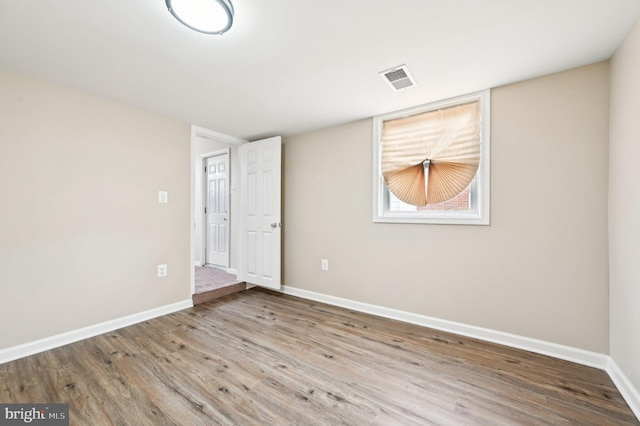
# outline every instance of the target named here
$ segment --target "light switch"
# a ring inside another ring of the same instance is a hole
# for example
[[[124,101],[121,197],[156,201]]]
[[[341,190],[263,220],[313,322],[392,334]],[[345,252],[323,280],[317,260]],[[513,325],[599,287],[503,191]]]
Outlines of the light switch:
[[[166,191],[158,191],[158,202],[162,204],[164,204],[168,203],[168,192]]]
[[[157,266],[157,276],[160,277],[166,277],[168,273],[168,265],[166,264],[162,264]]]

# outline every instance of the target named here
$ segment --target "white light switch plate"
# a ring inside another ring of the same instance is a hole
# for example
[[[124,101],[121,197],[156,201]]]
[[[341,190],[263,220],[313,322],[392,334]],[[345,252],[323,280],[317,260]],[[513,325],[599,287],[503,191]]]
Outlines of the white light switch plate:
[[[162,204],[164,204],[168,203],[168,192],[166,191],[158,191],[158,202]]]
[[[168,266],[167,264],[157,265],[157,276],[160,277],[166,277],[168,273]]]

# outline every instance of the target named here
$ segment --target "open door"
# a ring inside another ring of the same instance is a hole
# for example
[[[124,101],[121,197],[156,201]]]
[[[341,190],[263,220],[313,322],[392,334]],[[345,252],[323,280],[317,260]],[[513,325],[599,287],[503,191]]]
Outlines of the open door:
[[[279,290],[281,285],[281,137],[273,137],[241,145],[239,151],[242,199],[242,232],[240,241],[241,259],[238,278],[248,283]]]

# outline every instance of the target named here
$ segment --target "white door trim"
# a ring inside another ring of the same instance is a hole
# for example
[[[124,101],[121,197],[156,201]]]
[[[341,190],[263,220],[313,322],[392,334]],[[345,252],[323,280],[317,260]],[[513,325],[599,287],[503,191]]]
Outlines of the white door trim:
[[[195,155],[199,140],[203,138],[238,146],[248,142],[247,140],[242,139],[227,135],[204,128],[192,125],[190,143],[191,143],[190,166],[191,183],[190,198],[191,239],[190,240],[190,294],[195,294],[195,269],[193,266],[195,263],[195,246],[196,236],[195,229],[196,215],[200,213],[195,211],[195,201],[198,196],[195,189],[196,169],[199,165],[198,159]]]
[[[191,125],[191,138],[193,143],[196,137],[202,137],[208,139],[214,140],[220,142],[238,146],[248,142],[247,140],[242,139],[238,138],[228,135],[204,128]]]
[[[207,153],[201,155],[201,169],[202,175],[201,180],[202,184],[201,201],[202,210],[201,214],[202,222],[202,240],[201,248],[202,257],[201,261],[203,266],[207,265],[207,242],[208,238],[206,222],[206,216],[204,207],[207,205],[208,197],[208,186],[207,173],[203,172],[206,165],[207,159],[222,155],[228,155],[228,176],[230,182],[231,176],[231,155],[230,148],[225,148],[223,149]],[[230,238],[227,238],[227,245],[226,249],[227,253],[227,267],[228,269],[230,253]],[[226,197],[227,199],[227,204],[230,210],[230,198],[229,185],[228,185]],[[228,216],[228,226],[230,232],[231,226],[232,216],[230,212]]]

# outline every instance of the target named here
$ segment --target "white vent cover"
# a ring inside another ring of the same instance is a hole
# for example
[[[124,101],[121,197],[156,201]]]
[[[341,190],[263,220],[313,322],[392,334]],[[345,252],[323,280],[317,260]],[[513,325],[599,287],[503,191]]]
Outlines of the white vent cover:
[[[406,65],[402,65],[379,73],[385,82],[387,82],[394,91],[397,91],[412,87],[417,85],[417,83],[409,71]]]

